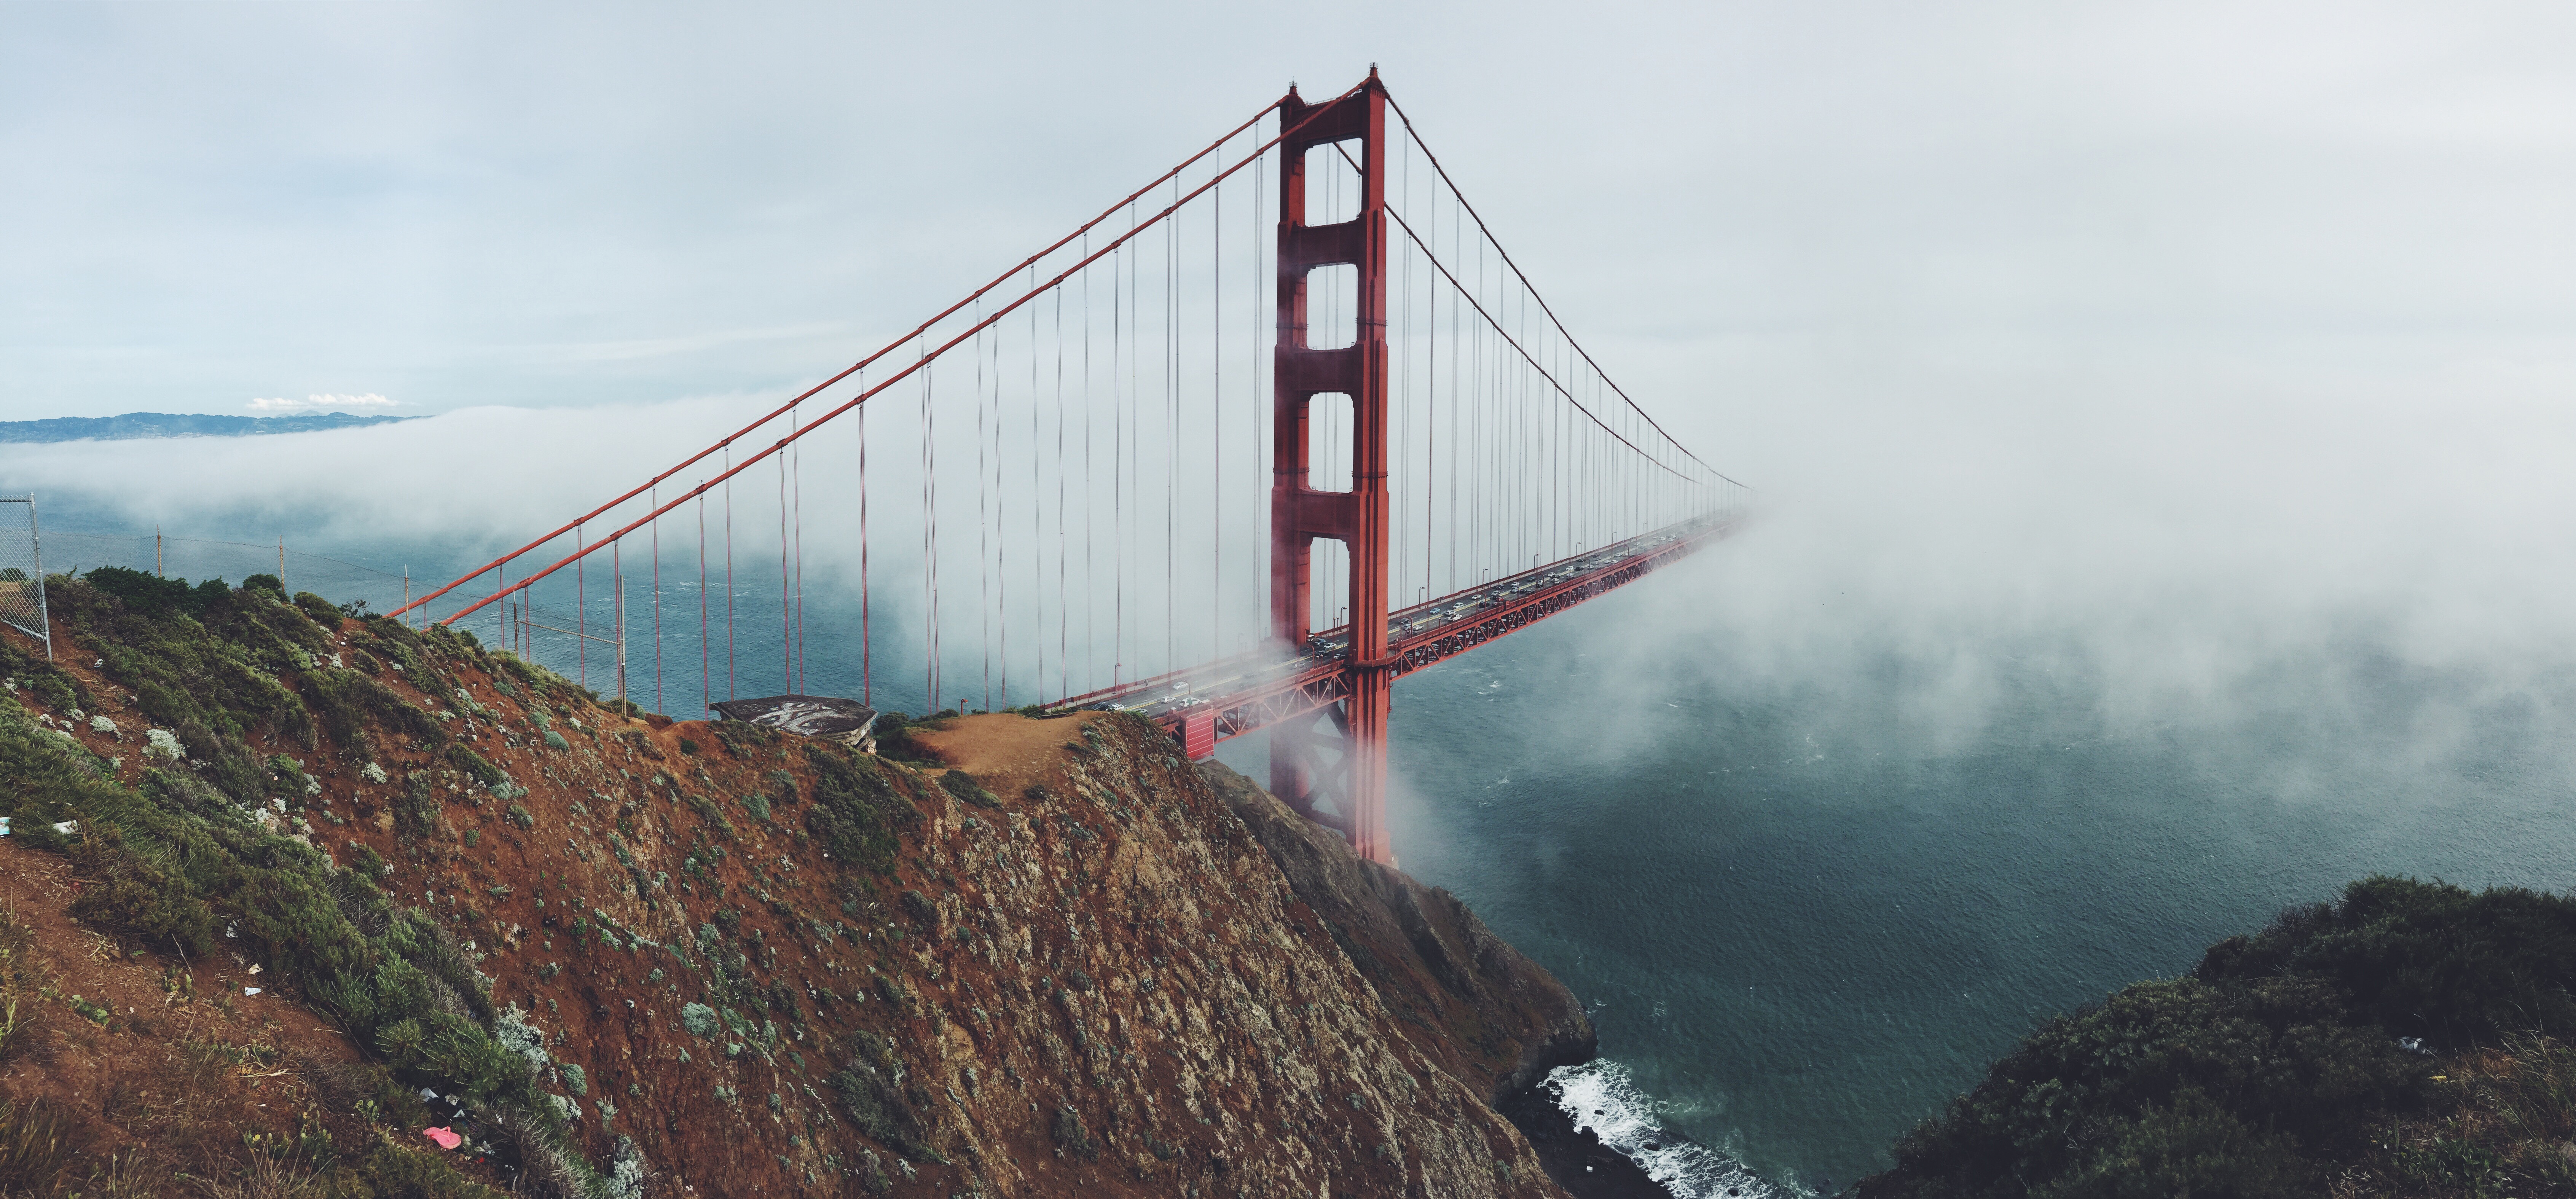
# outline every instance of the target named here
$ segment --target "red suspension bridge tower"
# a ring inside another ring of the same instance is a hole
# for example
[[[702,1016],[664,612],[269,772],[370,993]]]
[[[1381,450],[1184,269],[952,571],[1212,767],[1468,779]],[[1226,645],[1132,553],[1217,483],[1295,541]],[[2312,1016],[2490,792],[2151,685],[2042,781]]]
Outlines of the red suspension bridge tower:
[[[1394,660],[1388,653],[1388,380],[1385,177],[1387,96],[1374,68],[1361,88],[1318,106],[1307,105],[1292,88],[1279,107],[1281,128],[1295,131],[1282,141],[1279,210],[1270,612],[1272,632],[1286,646],[1303,646],[1311,634],[1312,543],[1319,538],[1341,541],[1349,554],[1349,693],[1339,706],[1273,728],[1270,753],[1272,792],[1312,818],[1316,799],[1330,796],[1358,853],[1376,862],[1394,861],[1386,825],[1387,733]],[[1308,224],[1308,149],[1359,141],[1360,204],[1351,220],[1325,225]],[[1311,413],[1316,396],[1346,395],[1352,415],[1350,491],[1317,491],[1310,486]],[[1340,265],[1356,268],[1356,337],[1348,347],[1319,349],[1308,344],[1309,277],[1317,268]],[[1323,734],[1323,723],[1336,725],[1337,739]],[[1338,760],[1325,758],[1338,740]]]

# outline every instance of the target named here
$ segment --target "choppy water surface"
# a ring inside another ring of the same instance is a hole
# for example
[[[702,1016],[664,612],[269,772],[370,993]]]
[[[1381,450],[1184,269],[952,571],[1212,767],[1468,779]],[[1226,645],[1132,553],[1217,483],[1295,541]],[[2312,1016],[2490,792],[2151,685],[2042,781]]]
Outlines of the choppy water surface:
[[[2409,668],[2360,642],[2252,671],[2228,695],[2157,716],[2103,716],[2099,686],[2065,647],[1985,646],[2000,681],[1955,720],[1940,718],[1939,685],[1892,652],[1866,669],[1822,678],[1743,669],[1725,637],[1603,649],[1644,610],[1646,587],[1694,582],[1676,571],[1398,684],[1394,766],[1409,788],[1392,816],[1405,869],[1459,894],[1504,936],[1562,977],[1593,1008],[1610,1068],[1574,1078],[1566,1105],[1618,1144],[1651,1142],[1656,1120],[1797,1189],[1840,1187],[1885,1164],[1891,1141],[1961,1091],[2031,1025],[2136,979],[2187,971],[2205,945],[2373,871],[2562,889],[2576,884],[2576,819],[2566,704],[2466,677]],[[1723,1162],[1689,1163],[1658,1146],[1678,1194],[1726,1194]]]

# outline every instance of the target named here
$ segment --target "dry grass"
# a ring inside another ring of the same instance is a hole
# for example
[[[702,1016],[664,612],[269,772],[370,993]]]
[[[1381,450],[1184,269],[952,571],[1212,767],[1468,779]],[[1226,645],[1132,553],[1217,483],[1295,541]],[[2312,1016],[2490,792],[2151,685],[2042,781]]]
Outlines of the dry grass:
[[[50,977],[34,953],[34,932],[20,918],[14,900],[0,902],[0,1061],[24,1043],[25,1035],[38,1020],[39,997]]]
[[[2536,1033],[2506,1036],[2504,1046],[2426,1062],[2439,1090],[2429,1109],[2377,1131],[2370,1157],[2335,1180],[2328,1192],[2337,1199],[2383,1196],[2432,1199],[2576,1199],[2576,1047]]]
[[[0,1193],[50,1194],[78,1150],[76,1131],[66,1112],[41,1100],[21,1104],[0,1098]]]
[[[169,1178],[172,1164],[167,1157],[152,1147],[137,1145],[113,1154],[91,1174],[79,1194],[84,1199],[150,1199]]]
[[[211,1199],[302,1199],[323,1194],[324,1180],[300,1150],[275,1155],[254,1151],[245,1159],[237,1160],[225,1172],[232,1177],[220,1179],[201,1178],[194,1181]]]

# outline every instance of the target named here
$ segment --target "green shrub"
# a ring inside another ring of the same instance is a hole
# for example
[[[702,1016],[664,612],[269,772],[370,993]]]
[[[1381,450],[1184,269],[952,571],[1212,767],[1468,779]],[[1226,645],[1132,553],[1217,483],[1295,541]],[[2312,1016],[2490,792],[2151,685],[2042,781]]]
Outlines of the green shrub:
[[[507,780],[506,773],[486,759],[461,743],[448,745],[446,755],[447,759],[488,788],[497,785]]]
[[[782,734],[768,726],[745,721],[726,719],[709,724],[708,728],[724,746],[729,754],[739,757],[754,749],[775,745]]]
[[[375,725],[428,744],[444,741],[448,735],[438,721],[380,681],[355,672],[323,672],[308,679],[307,694],[326,734],[344,748],[361,749],[366,745],[366,727]]]
[[[560,1152],[561,1133],[523,1059],[500,1049],[487,1029],[494,1015],[480,976],[456,938],[425,914],[397,915],[373,882],[387,872],[380,856],[352,845],[350,870],[333,872],[323,853],[261,830],[243,812],[267,805],[268,765],[244,738],[266,733],[313,745],[325,725],[334,740],[362,743],[368,735],[426,736],[435,727],[399,696],[353,674],[313,668],[332,643],[304,606],[288,605],[273,579],[235,593],[218,584],[182,589],[130,572],[58,583],[53,611],[58,630],[99,655],[106,675],[132,690],[154,723],[173,730],[205,770],[155,769],[130,788],[61,750],[0,697],[0,809],[16,817],[29,849],[66,853],[87,880],[73,914],[142,946],[206,955],[218,946],[270,963],[277,986],[337,1023],[409,1084],[471,1095],[493,1111],[533,1113],[510,1136],[536,1154]],[[393,658],[420,664],[411,682],[429,684],[439,657],[480,653],[468,638],[415,632],[372,616],[351,633]],[[398,833],[416,840],[436,830],[441,810],[427,771],[414,771],[393,803]],[[15,668],[24,655],[0,642],[0,668],[38,687],[48,673]],[[67,843],[47,826],[59,820],[80,820],[83,836]],[[367,1170],[407,1170],[406,1158],[377,1155]],[[434,1190],[375,1193],[473,1193],[463,1183]]]
[[[2526,1178],[2569,1172],[2558,1148],[2576,1129],[2576,1057],[2566,1061],[2523,1029],[2567,1027],[2576,1017],[2576,899],[2508,887],[2474,893],[2442,883],[2374,876],[2349,885],[2338,902],[2290,909],[2260,933],[2214,944],[2191,977],[2132,984],[2096,1007],[2043,1024],[1963,1097],[1898,1143],[1895,1168],[1861,1183],[1858,1196],[2308,1195],[2374,1161],[2439,1194],[2497,1194],[2509,1157]],[[2512,1115],[2507,1119],[2438,1124],[2514,1129],[2503,1149],[2450,1134],[2404,1139],[2389,1135],[2434,1095],[2426,1057],[2401,1045],[2401,1036],[2463,1053],[2503,1044],[2518,1061],[2466,1099]]]
[[[2376,1027],[2353,1023],[2336,989],[2313,979],[2274,978],[2226,988],[2187,978],[2132,984],[2093,1009],[2048,1022],[1993,1068],[1979,1086],[1897,1144],[1897,1169],[1870,1181],[1861,1194],[1924,1196],[2090,1194],[2076,1180],[2134,1178],[2142,1147],[2160,1136],[2187,1136],[2207,1154],[2161,1166],[2177,1186],[2200,1171],[2276,1180],[2275,1189],[2223,1193],[2301,1195],[2319,1185],[2324,1163],[2360,1152],[2370,1113],[2406,1106],[2419,1096],[2423,1079],[2417,1058]]]
[[[838,862],[871,873],[882,874],[892,869],[896,829],[918,822],[921,814],[890,785],[883,770],[874,762],[827,743],[813,743],[807,756],[817,775],[814,801],[807,807],[806,828]]]
[[[199,957],[213,950],[214,918],[194,886],[160,862],[127,849],[121,831],[114,825],[93,820],[70,851],[73,862],[90,881],[68,908],[71,916],[141,945],[181,947]]]
[[[1068,1104],[1059,1107],[1052,1124],[1052,1138],[1060,1149],[1087,1160],[1097,1160],[1100,1155],[1100,1146],[1086,1131],[1076,1108]]]
[[[929,727],[929,721],[916,722],[899,710],[879,713],[871,728],[878,756],[917,765],[945,766],[945,761],[912,736],[912,729]]]
[[[309,592],[300,592],[293,597],[293,603],[313,619],[328,628],[336,628],[346,615],[340,608],[316,594]]]
[[[942,774],[939,779],[941,787],[962,801],[972,805],[996,809],[1001,806],[997,797],[977,783],[972,776],[961,770],[951,769]]]
[[[922,1139],[924,1124],[908,1098],[894,1081],[900,1067],[885,1042],[864,1030],[852,1036],[856,1057],[831,1076],[829,1082],[842,1101],[844,1111],[861,1132],[910,1159],[933,1161],[943,1160]]]
[[[2210,948],[2195,975],[2212,981],[2292,974],[2328,979],[2349,996],[2358,1014],[2404,1036],[2418,1036],[2447,1049],[2493,1042],[2508,1030],[2576,1028],[2576,899],[2509,887],[2473,893],[2452,885],[2375,876],[2349,885],[2339,903],[2291,909],[2258,936],[2229,938]]]

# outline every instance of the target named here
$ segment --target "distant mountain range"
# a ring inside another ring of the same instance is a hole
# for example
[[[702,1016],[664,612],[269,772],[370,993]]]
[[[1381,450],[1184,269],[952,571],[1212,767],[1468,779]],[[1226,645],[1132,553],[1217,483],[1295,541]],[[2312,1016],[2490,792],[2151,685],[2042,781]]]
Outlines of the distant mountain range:
[[[52,442],[157,438],[238,437],[359,427],[420,418],[376,415],[363,416],[340,413],[262,417],[137,412],[108,417],[66,417],[18,421],[0,421],[0,442]]]

